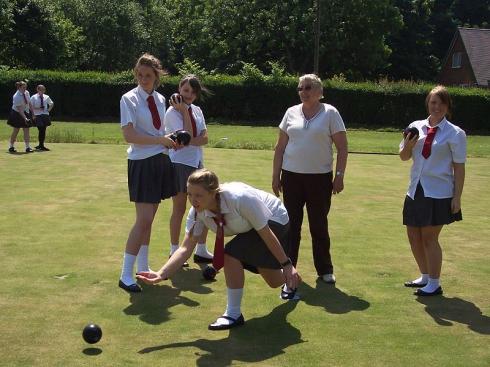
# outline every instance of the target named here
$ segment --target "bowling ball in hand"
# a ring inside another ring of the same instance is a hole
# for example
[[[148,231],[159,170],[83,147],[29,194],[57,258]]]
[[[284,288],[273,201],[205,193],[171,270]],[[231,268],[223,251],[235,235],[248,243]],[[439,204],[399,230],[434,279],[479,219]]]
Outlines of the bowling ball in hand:
[[[174,104],[177,104],[182,102],[182,97],[179,93],[176,93],[172,94],[170,98]]]
[[[191,137],[190,133],[184,130],[179,130],[181,131],[174,132],[170,137],[172,140],[182,145],[186,146],[190,143]]]
[[[411,127],[404,130],[403,133],[405,139],[410,132],[410,139],[414,138],[416,135],[417,139],[419,135],[419,130],[415,127]]]
[[[207,265],[202,272],[203,277],[207,280],[214,280],[217,272],[216,271],[213,266]]]
[[[97,325],[92,323],[85,326],[85,327],[82,334],[83,338],[86,342],[90,344],[94,344],[98,342],[101,339],[102,335],[102,331],[100,327]]]

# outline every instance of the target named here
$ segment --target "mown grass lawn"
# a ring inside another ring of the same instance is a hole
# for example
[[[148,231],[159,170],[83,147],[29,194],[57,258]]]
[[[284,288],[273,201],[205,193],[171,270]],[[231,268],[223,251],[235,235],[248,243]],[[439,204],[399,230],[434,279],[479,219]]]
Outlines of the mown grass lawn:
[[[444,296],[419,300],[401,283],[417,274],[401,221],[401,209],[408,178],[409,164],[392,155],[349,155],[345,192],[334,198],[330,218],[333,258],[338,280],[336,288],[318,282],[311,260],[311,239],[305,225],[299,266],[304,282],[300,288],[302,301],[285,303],[280,300],[276,289],[269,289],[259,277],[247,273],[243,310],[247,325],[228,332],[209,332],[206,326],[225,309],[224,274],[219,274],[216,282],[205,282],[195,264],[158,286],[145,288],[143,293],[129,296],[117,287],[125,240],[134,217],[134,210],[127,198],[125,145],[51,143],[52,152],[11,155],[0,151],[0,253],[4,278],[1,290],[0,364],[7,366],[226,366],[230,365],[285,366],[484,366],[490,365],[490,266],[489,190],[490,158],[471,157],[467,164],[467,178],[463,198],[463,220],[444,229],[441,238],[444,253],[443,278]],[[223,181],[240,180],[270,191],[272,151],[205,148],[206,166],[219,174]],[[151,266],[157,269],[168,256],[168,223],[170,203],[164,201],[155,221],[150,253]],[[98,344],[90,346],[81,339],[82,327],[90,321],[100,324],[105,334]]]

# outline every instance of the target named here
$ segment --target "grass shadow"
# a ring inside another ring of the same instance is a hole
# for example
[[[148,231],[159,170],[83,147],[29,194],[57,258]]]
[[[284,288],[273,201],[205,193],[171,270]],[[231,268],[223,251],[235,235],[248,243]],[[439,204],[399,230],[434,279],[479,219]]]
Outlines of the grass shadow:
[[[317,278],[315,289],[306,283],[302,283],[299,289],[301,300],[307,304],[313,306],[319,306],[324,308],[326,312],[337,314],[344,314],[353,311],[363,311],[370,307],[370,303],[356,296],[349,295],[338,288],[333,284],[328,284]]]
[[[171,313],[169,309],[174,306],[182,304],[191,307],[199,306],[199,303],[180,294],[185,291],[191,291],[195,293],[204,294],[210,293],[211,289],[205,286],[200,278],[200,271],[196,269],[190,269],[178,273],[178,275],[172,281],[173,287],[166,282],[154,286],[142,284],[143,291],[140,293],[132,293],[129,300],[131,304],[123,310],[126,315],[139,315],[140,320],[149,324],[156,325],[160,324],[168,320]]]
[[[275,308],[267,315],[246,321],[244,326],[232,329],[223,332],[229,333],[227,337],[217,340],[200,339],[188,342],[166,344],[143,348],[137,353],[144,354],[171,348],[194,347],[203,351],[194,353],[198,356],[196,366],[205,366],[222,367],[231,365],[235,360],[247,364],[263,361],[284,353],[287,347],[304,342],[301,338],[301,332],[286,321],[287,316],[296,306],[298,302],[286,302]],[[220,333],[214,330],[209,333]]]
[[[86,355],[93,356],[98,355],[102,353],[102,350],[100,348],[88,347],[90,348],[85,348],[82,352]]]
[[[417,297],[417,301],[425,305],[425,310],[434,320],[438,324],[444,326],[452,326],[454,321],[462,324],[466,324],[470,330],[474,331],[481,334],[490,335],[490,317],[482,314],[482,311],[473,303],[456,297],[454,298],[449,298],[442,296],[435,297]]]

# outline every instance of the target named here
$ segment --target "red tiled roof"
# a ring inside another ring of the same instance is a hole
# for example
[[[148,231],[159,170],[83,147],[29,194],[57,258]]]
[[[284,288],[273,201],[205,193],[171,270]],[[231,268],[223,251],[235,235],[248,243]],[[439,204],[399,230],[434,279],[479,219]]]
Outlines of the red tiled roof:
[[[478,85],[490,86],[490,29],[465,28],[459,27],[458,29],[472,67]]]

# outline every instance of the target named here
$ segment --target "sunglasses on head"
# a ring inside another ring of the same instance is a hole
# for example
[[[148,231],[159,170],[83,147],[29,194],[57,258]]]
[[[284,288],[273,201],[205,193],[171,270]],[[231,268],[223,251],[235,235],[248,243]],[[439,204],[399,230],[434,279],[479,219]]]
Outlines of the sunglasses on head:
[[[298,86],[297,89],[298,92],[303,91],[303,90],[308,91],[312,89],[312,86],[310,85],[306,85],[308,86]]]

